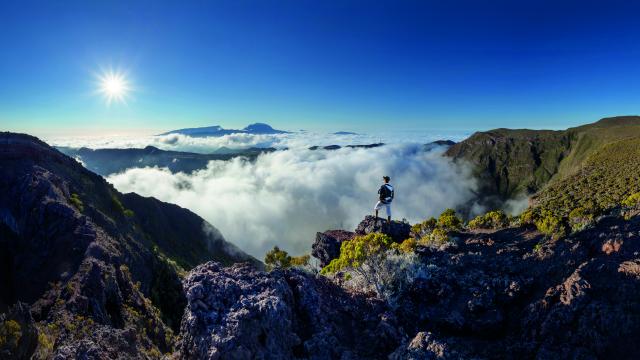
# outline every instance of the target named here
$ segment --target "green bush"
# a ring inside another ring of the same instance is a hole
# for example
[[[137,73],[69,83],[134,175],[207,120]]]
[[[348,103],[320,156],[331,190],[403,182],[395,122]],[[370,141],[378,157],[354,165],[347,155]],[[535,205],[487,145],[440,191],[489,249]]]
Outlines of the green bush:
[[[350,240],[342,242],[340,256],[336,259],[334,259],[326,266],[321,270],[321,274],[330,274],[348,268],[358,268],[367,260],[373,257],[383,256],[384,252],[391,247],[393,241],[388,235],[379,233],[373,233],[362,236],[357,236]]]
[[[13,349],[17,347],[19,341],[22,336],[21,327],[17,321],[13,320],[5,320],[0,326],[0,348],[7,347]]]
[[[291,258],[286,251],[282,250],[277,246],[274,246],[274,248],[265,254],[265,263],[267,270],[271,270],[277,268],[287,268],[291,266]]]
[[[70,197],[70,201],[75,208],[82,212],[84,208],[83,202],[82,202],[77,193],[72,193]]]
[[[639,203],[640,205],[640,192],[637,192],[629,196],[624,200],[622,201],[622,205],[626,207],[636,207]]]
[[[576,232],[584,229],[589,225],[593,223],[595,215],[591,210],[583,207],[577,207],[570,212],[568,216],[568,222],[570,227],[573,232]]]
[[[305,255],[291,257],[291,266],[304,267],[309,265],[310,260],[310,256],[309,254],[305,254]]]
[[[478,216],[470,221],[468,224],[468,228],[473,229],[498,229],[503,228],[509,225],[509,219],[507,215],[501,210],[491,211],[483,215]]]
[[[563,219],[559,217],[548,211],[543,211],[539,219],[534,223],[539,231],[547,236],[555,239],[563,237],[566,233],[565,226],[563,222]]]
[[[535,225],[535,223],[539,215],[537,211],[531,208],[529,208],[522,213],[521,212],[520,218],[519,216],[521,226],[522,225]]]
[[[417,245],[417,241],[413,238],[412,238],[404,240],[402,243],[393,243],[391,244],[391,248],[395,249],[402,253],[410,253],[414,252]]]
[[[422,237],[425,233],[428,233],[432,231],[438,225],[438,221],[434,218],[432,217],[428,219],[427,219],[421,223],[413,225],[411,229],[411,234],[414,238],[418,238]]]
[[[437,223],[438,227],[448,230],[457,230],[461,228],[462,222],[460,218],[456,216],[455,210],[451,209],[446,209],[439,217]]]

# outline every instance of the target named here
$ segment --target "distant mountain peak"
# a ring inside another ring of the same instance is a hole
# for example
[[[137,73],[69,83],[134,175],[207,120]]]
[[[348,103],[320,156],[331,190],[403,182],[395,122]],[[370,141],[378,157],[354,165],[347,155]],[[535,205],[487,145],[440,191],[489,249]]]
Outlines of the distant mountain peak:
[[[195,137],[218,137],[237,133],[252,134],[275,134],[288,133],[287,131],[275,129],[266,123],[253,123],[242,129],[225,129],[221,126],[217,125],[204,127],[190,128],[179,129],[160,134],[160,136],[174,134],[180,134]]]

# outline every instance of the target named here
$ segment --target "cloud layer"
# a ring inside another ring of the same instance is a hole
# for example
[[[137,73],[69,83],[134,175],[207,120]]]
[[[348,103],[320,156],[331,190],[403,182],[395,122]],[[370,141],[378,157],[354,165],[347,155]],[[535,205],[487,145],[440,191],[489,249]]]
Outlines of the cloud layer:
[[[44,139],[49,143],[56,146],[81,147],[86,147],[94,149],[105,148],[143,148],[149,145],[166,150],[184,151],[202,153],[210,153],[223,147],[233,149],[241,149],[251,147],[267,147],[299,149],[305,149],[311,146],[366,144],[381,142],[388,143],[425,143],[437,140],[446,139],[457,141],[466,137],[469,133],[463,132],[396,132],[380,134],[369,134],[341,135],[306,132],[299,132],[287,134],[279,134],[259,135],[240,133],[227,135],[219,137],[194,137],[178,134],[174,134],[159,136],[125,136],[63,137]]]
[[[420,144],[398,144],[370,149],[343,149],[336,151],[310,151],[305,149],[282,151],[262,155],[252,162],[239,158],[229,161],[211,161],[206,169],[189,174],[180,173],[174,174],[163,168],[134,168],[107,178],[118,190],[150,196],[185,207],[195,212],[220,229],[225,238],[261,260],[267,250],[276,244],[294,254],[308,253],[316,231],[341,228],[352,231],[360,220],[372,211],[383,175],[390,175],[396,190],[396,199],[393,204],[394,218],[416,222],[437,214],[446,208],[459,206],[472,199],[476,185],[468,169],[453,164],[441,155],[442,149],[425,152]]]

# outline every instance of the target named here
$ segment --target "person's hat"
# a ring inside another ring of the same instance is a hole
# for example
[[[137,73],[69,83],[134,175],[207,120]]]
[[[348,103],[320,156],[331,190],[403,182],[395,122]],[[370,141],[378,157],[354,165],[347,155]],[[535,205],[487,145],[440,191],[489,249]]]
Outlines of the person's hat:
[[[383,176],[383,179],[387,181],[390,181],[390,177],[388,176]]]

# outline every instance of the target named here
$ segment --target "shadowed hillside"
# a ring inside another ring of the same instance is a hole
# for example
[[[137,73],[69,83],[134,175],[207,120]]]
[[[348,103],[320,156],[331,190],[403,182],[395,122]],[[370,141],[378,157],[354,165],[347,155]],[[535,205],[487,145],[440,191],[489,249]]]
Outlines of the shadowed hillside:
[[[156,357],[173,349],[175,339],[172,329],[178,328],[186,302],[181,286],[181,275],[200,263],[213,259],[227,265],[237,262],[248,261],[260,266],[259,262],[227,243],[217,230],[189,210],[133,194],[122,195],[101,177],[87,170],[76,161],[31,136],[8,133],[0,133],[0,285],[0,312],[10,311],[2,322],[0,348],[2,355],[32,352],[37,343],[37,358],[48,358],[57,354],[63,358],[76,357],[101,349],[103,356]],[[16,341],[7,340],[7,326],[17,329]],[[26,334],[37,334],[35,341]]]

